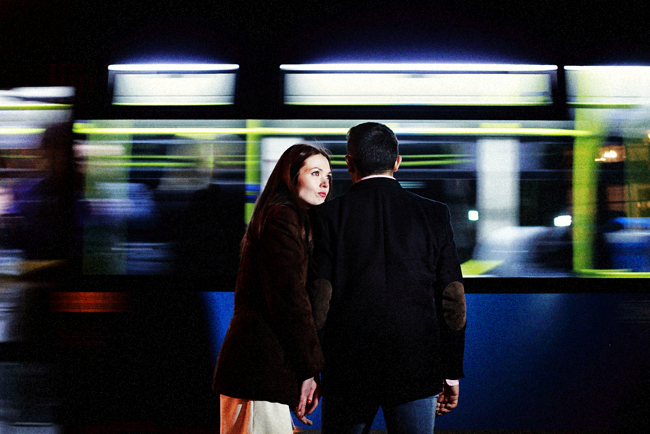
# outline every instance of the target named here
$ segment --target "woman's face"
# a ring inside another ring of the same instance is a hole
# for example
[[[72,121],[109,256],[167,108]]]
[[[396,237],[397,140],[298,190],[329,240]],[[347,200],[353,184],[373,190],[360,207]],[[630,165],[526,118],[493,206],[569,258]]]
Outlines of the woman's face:
[[[298,194],[299,198],[309,205],[317,205],[323,203],[329,192],[332,174],[330,165],[328,159],[324,156],[320,154],[315,154],[306,159],[298,174],[297,184]]]

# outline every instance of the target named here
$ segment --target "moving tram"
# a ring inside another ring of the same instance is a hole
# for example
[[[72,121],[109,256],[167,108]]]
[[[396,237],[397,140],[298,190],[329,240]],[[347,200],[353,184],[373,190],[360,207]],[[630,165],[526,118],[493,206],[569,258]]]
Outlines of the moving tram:
[[[558,67],[550,65],[429,64],[331,65],[280,65],[278,101],[269,103],[271,116],[250,119],[238,107],[238,65],[111,65],[108,76],[110,100],[102,117],[78,119],[73,110],[74,88],[16,89],[0,93],[1,200],[3,285],[0,294],[0,369],[0,423],[13,426],[26,423],[50,433],[69,425],[97,426],[128,421],[208,428],[217,424],[217,398],[209,392],[211,371],[231,316],[239,244],[254,203],[280,154],[300,140],[322,144],[332,153],[334,195],[343,194],[351,184],[344,163],[346,130],[369,119],[387,123],[398,136],[403,163],[395,178],[414,193],[449,204],[467,292],[468,323],[463,405],[436,425],[442,429],[577,430],[622,428],[647,415],[647,405],[625,406],[624,395],[649,403],[648,363],[650,352],[647,284],[650,273],[650,110],[650,70],[640,67]],[[495,395],[496,384],[505,382],[511,392]],[[44,384],[34,394],[24,384]],[[384,428],[378,417],[374,429]]]

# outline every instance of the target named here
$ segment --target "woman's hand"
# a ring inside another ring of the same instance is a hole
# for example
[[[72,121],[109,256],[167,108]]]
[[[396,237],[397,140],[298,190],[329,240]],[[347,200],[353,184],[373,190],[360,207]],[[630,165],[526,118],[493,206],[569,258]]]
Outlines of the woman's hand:
[[[310,426],[314,423],[305,417],[310,414],[317,408],[320,397],[320,384],[317,377],[313,377],[302,382],[301,393],[298,406],[294,409],[294,413],[300,422]]]

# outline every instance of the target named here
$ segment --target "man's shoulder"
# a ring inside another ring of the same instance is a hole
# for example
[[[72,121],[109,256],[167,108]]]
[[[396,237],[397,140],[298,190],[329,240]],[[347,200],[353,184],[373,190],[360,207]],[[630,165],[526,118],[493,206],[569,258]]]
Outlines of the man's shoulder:
[[[408,196],[413,200],[432,207],[442,209],[448,208],[447,204],[443,202],[433,199],[422,196],[415,193],[407,190],[403,190],[404,194]]]
[[[341,195],[331,199],[319,205],[310,208],[310,214],[318,216],[322,216],[326,215],[339,207],[341,202]]]
[[[348,203],[357,203],[360,196],[365,196],[369,194],[373,196],[377,195],[382,196],[390,196],[394,197],[406,206],[410,202],[431,208],[443,210],[448,208],[446,203],[433,199],[422,196],[401,187],[397,184],[397,188],[380,188],[372,189],[372,192],[365,190],[356,190],[352,189],[343,194],[315,207],[314,210],[320,214],[331,212],[343,206]]]

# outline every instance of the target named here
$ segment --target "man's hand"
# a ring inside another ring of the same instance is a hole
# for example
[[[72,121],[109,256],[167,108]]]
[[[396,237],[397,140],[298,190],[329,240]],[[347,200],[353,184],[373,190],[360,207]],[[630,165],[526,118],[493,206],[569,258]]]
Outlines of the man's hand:
[[[436,416],[441,416],[450,412],[457,407],[459,399],[459,386],[450,386],[446,384],[443,384],[443,390],[440,394],[437,401],[436,408]]]
[[[301,393],[298,407],[294,409],[294,413],[300,422],[310,426],[314,423],[305,417],[311,414],[317,408],[320,397],[320,384],[317,377],[315,378],[311,378],[303,381],[301,388]]]

